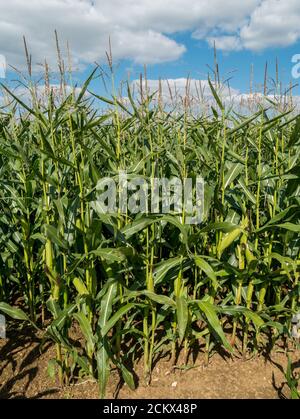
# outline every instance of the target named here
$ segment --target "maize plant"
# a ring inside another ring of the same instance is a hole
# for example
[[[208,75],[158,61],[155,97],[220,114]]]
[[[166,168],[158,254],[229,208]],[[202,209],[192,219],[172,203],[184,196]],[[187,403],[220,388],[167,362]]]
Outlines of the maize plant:
[[[44,339],[50,339],[56,344],[56,358],[50,361],[49,369],[57,372],[62,386],[83,376],[93,377],[98,380],[100,396],[104,397],[111,369],[116,367],[130,388],[135,388],[133,371],[136,361],[143,356],[145,383],[150,384],[154,361],[162,355],[168,355],[174,367],[178,362],[188,363],[196,345],[204,352],[206,361],[221,347],[230,355],[239,354],[246,356],[272,346],[283,336],[290,338],[291,317],[299,311],[300,269],[300,118],[293,110],[279,111],[274,103],[267,108],[260,106],[254,115],[240,115],[224,106],[215,83],[208,80],[215,103],[207,115],[196,116],[188,104],[173,112],[145,88],[136,94],[128,82],[125,102],[113,88],[112,96],[107,98],[90,91],[90,84],[97,74],[97,67],[80,89],[63,89],[58,101],[50,88],[45,100],[39,100],[34,83],[27,86],[30,100],[24,101],[5,85],[2,90],[10,100],[0,113],[0,310],[15,319],[27,321],[44,332]],[[168,214],[162,211],[163,199],[158,202],[161,210],[157,213],[132,212],[120,208],[108,214],[100,205],[101,183],[104,178],[116,179],[125,170],[130,181],[141,177],[151,183],[155,179],[195,179],[199,174],[204,180],[203,218],[198,224],[186,224],[186,212],[178,213],[171,208]],[[79,326],[84,343],[75,344],[69,336],[75,324]]]

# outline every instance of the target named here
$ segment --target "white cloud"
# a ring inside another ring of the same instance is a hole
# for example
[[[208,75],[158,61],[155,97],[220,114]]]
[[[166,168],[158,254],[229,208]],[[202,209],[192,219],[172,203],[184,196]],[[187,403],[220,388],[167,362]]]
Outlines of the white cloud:
[[[259,50],[270,47],[283,47],[294,44],[300,37],[300,28],[299,24],[300,18],[300,4],[299,0],[264,0],[252,13],[248,24],[241,28],[241,39],[244,46],[246,48],[254,50]]]
[[[121,1],[117,0],[97,0],[93,2],[86,0],[32,0],[28,2],[21,0],[0,0],[0,48],[1,54],[5,55],[9,63],[21,67],[24,63],[24,57],[23,34],[25,36],[33,56],[33,62],[44,62],[45,57],[50,64],[56,63],[54,31],[56,29],[62,42],[61,48],[66,52],[66,41],[69,42],[75,66],[96,61],[103,61],[108,47],[108,41],[110,36],[115,59],[127,58],[140,63],[153,63],[169,61],[178,59],[185,52],[185,47],[162,33],[164,21],[158,31],[155,24],[147,21],[147,15],[138,19],[138,7],[130,0]],[[140,2],[147,7],[147,2]],[[148,12],[145,6],[144,11]]]
[[[208,37],[207,36],[207,41],[212,48],[215,45],[217,49],[225,51],[238,51],[242,49],[242,45],[240,40],[237,36],[225,35],[226,36]]]
[[[54,30],[58,31],[64,51],[67,39],[69,42],[75,66],[83,66],[94,61],[103,62],[108,45],[108,40],[110,36],[115,60],[126,58],[138,63],[157,63],[178,60],[187,48],[173,39],[172,35],[181,31],[190,31],[193,38],[206,41],[211,45],[215,42],[219,48],[227,51],[245,49],[257,50],[274,46],[284,46],[294,44],[300,37],[299,21],[300,17],[300,0],[206,0],[76,0],[0,0],[0,53],[6,56],[9,63],[19,67],[24,64],[24,50],[22,36],[26,36],[33,58],[33,63],[43,62],[45,57],[51,65],[56,61]]]
[[[234,32],[224,36],[216,32],[215,36],[209,37],[202,36],[201,39],[205,38],[211,45],[214,39],[219,49],[230,50],[248,49],[254,51],[260,51],[272,47],[284,47],[295,44],[300,38],[300,28],[299,24],[300,18],[300,4],[299,0],[261,0],[253,9],[247,18],[236,29]],[[225,28],[223,26],[223,33]]]

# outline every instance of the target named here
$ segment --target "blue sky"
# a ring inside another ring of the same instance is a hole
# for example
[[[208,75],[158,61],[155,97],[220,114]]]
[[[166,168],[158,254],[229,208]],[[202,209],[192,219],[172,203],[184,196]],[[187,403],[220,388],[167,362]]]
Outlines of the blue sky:
[[[28,2],[24,0],[0,0],[0,56],[5,57],[7,63],[23,71],[25,67],[23,35],[25,35],[32,58],[33,71],[37,78],[41,71],[41,65],[46,59],[54,73],[57,69],[54,30],[58,31],[62,55],[67,62],[66,43],[69,43],[74,68],[79,70],[74,74],[74,79],[80,84],[91,71],[94,61],[103,65],[106,61],[105,52],[108,48],[108,39],[111,39],[114,61],[117,66],[117,80],[126,79],[129,70],[132,79],[137,79],[146,63],[148,79],[180,79],[188,77],[199,80],[207,78],[208,66],[213,66],[213,43],[216,42],[219,68],[223,79],[231,77],[230,86],[241,93],[249,93],[250,77],[250,65],[254,66],[254,87],[259,92],[264,79],[264,66],[268,61],[268,78],[275,78],[275,65],[277,56],[279,65],[279,75],[284,87],[288,86],[291,80],[292,58],[295,54],[300,54],[300,0],[163,0],[44,0],[32,0]],[[92,85],[103,94],[103,89],[97,81]],[[8,79],[12,77],[12,71],[7,71]],[[295,96],[299,94],[299,86],[294,91]],[[295,85],[299,80],[293,79]]]
[[[230,79],[230,85],[241,92],[246,93],[250,91],[250,81],[251,67],[253,64],[253,72],[254,84],[257,90],[261,89],[264,82],[265,65],[268,61],[268,69],[269,87],[272,88],[272,83],[271,79],[276,79],[276,58],[278,62],[279,77],[284,87],[288,87],[291,80],[294,84],[298,84],[299,80],[293,79],[291,73],[293,65],[291,58],[296,54],[300,54],[300,43],[296,42],[293,46],[281,48],[271,48],[263,51],[255,52],[246,50],[242,51],[237,51],[225,52],[221,50],[217,50],[217,59],[222,79],[225,80]],[[183,33],[173,37],[183,43],[187,47],[187,51],[176,61],[166,63],[147,65],[147,72],[148,78],[155,79],[161,78],[170,79],[175,79],[189,76],[194,79],[205,79],[208,73],[212,74],[208,67],[214,68],[214,53],[213,48],[203,41],[192,40],[189,33]],[[144,67],[126,60],[118,63],[118,79],[126,79],[128,68],[133,79],[137,79],[140,73],[144,72]],[[299,94],[299,88],[295,86],[294,92]]]

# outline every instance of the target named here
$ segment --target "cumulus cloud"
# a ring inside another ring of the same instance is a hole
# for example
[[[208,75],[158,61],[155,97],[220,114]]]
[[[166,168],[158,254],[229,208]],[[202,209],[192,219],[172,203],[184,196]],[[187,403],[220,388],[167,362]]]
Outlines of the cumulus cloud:
[[[283,47],[294,44],[300,37],[300,28],[299,24],[300,14],[300,2],[297,0],[264,0],[253,12],[250,17],[248,24],[242,27],[240,34],[242,42],[245,48],[256,50],[260,50],[269,47]]]
[[[226,51],[244,49],[259,50],[267,47],[291,45],[300,38],[299,20],[300,16],[300,4],[298,0],[207,0],[88,0],[32,0],[27,2],[23,0],[0,0],[0,53],[6,56],[9,63],[20,68],[24,63],[24,50],[22,36],[26,36],[33,58],[33,63],[42,62],[46,59],[51,65],[56,62],[54,34],[56,28],[62,42],[62,49],[65,50],[65,42],[69,42],[75,67],[86,65],[95,61],[104,62],[110,36],[115,60],[128,59],[138,63],[157,63],[177,60],[185,53],[186,47],[173,39],[172,35],[182,31],[189,31],[194,39],[204,40],[210,45],[216,42],[217,47]]]
[[[61,48],[65,51],[66,41],[68,41],[75,66],[104,60],[110,36],[115,59],[127,58],[140,63],[155,63],[176,60],[185,52],[185,47],[163,33],[163,22],[158,32],[155,24],[147,23],[147,16],[142,16],[138,19],[139,11],[134,2],[127,0],[121,2],[117,0],[97,0],[93,1],[85,0],[32,0],[28,2],[21,0],[12,0],[8,2],[4,0],[0,0],[0,48],[1,54],[5,55],[10,64],[21,67],[24,62],[23,34],[25,36],[30,47],[34,62],[44,62],[45,57],[50,64],[56,63],[56,56],[54,34],[56,29],[62,42]],[[147,4],[142,1],[144,11],[147,12]]]
[[[217,48],[219,48],[227,51],[232,50],[248,49],[254,51],[259,51],[273,47],[284,47],[292,45],[300,39],[300,28],[299,24],[300,16],[300,4],[299,0],[262,0],[255,5],[249,14],[233,31],[227,31],[224,26],[214,34],[208,37],[205,35],[199,38],[206,39],[211,46],[215,40]]]
[[[238,51],[242,49],[242,45],[241,41],[238,36],[224,35],[226,36],[211,37],[207,37],[207,41],[212,48],[215,45],[217,49],[225,51]]]

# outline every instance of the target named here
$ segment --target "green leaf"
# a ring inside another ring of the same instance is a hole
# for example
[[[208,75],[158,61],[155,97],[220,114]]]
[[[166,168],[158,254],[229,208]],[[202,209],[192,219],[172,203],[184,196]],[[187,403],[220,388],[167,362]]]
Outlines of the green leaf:
[[[200,309],[204,314],[211,328],[216,334],[220,339],[224,346],[229,352],[233,352],[233,349],[227,340],[221,326],[220,322],[216,313],[216,310],[213,304],[212,304],[207,301],[201,300],[196,300],[197,304],[198,304]]]
[[[213,230],[217,230],[216,231],[220,230],[227,233],[228,232],[230,232],[234,230],[238,227],[237,225],[229,222],[219,222],[215,223],[211,223],[207,226],[200,230],[200,233],[204,233],[209,232]]]
[[[86,92],[89,85],[93,78],[96,71],[97,71],[98,67],[96,67],[92,72],[86,81],[85,81],[79,94],[76,101],[76,104],[79,104],[81,100]]]
[[[142,121],[142,118],[137,108],[133,98],[132,95],[130,86],[128,82],[127,83],[127,92],[128,98],[132,107],[134,111],[135,116],[141,121]]]
[[[49,310],[52,314],[54,318],[57,318],[59,315],[61,311],[61,309],[58,302],[54,299],[51,296],[46,303],[46,305]]]
[[[97,363],[98,375],[98,380],[100,396],[102,399],[105,398],[108,379],[110,371],[109,362],[109,355],[104,342],[102,343],[96,354]]]
[[[151,299],[153,301],[158,303],[159,304],[166,305],[171,307],[174,306],[175,308],[175,301],[168,297],[168,296],[156,294],[156,293],[150,291],[146,291],[148,290],[137,293],[140,295],[144,295]]]
[[[75,303],[71,303],[73,304],[69,304],[64,310],[61,310],[55,319],[51,324],[51,326],[55,326],[58,330],[61,330],[65,324],[68,319],[70,318],[71,314],[75,311],[76,307],[76,305]]]
[[[300,134],[300,117],[297,117],[297,120],[292,133],[290,137],[289,143],[288,144],[288,148],[292,147],[297,144],[298,140],[299,142]]]
[[[225,177],[225,183],[224,187],[225,189],[239,176],[243,169],[243,165],[239,163],[233,165],[234,167],[229,168]]]
[[[300,225],[295,224],[288,222],[280,224],[269,224],[269,223],[262,227],[254,231],[257,232],[262,232],[269,229],[274,229],[274,227],[280,228],[297,233],[299,233],[300,231]]]
[[[131,223],[126,225],[121,231],[124,235],[127,240],[135,234],[143,230],[148,226],[155,222],[156,222],[160,221],[155,217],[146,217],[136,220]]]
[[[108,289],[101,302],[101,307],[99,319],[99,325],[101,329],[106,325],[110,317],[111,317],[113,302],[116,296],[117,292],[117,283],[115,282],[108,287]]]
[[[103,123],[104,122],[109,119],[113,116],[113,113],[109,113],[107,114],[102,116],[94,120],[93,119],[84,126],[84,130],[90,130],[93,128],[101,126]]]
[[[300,224],[295,224],[288,222],[281,224],[277,224],[274,226],[288,230],[293,232],[300,233]]]
[[[4,84],[0,83],[1,86],[5,89],[7,93],[15,99],[17,103],[18,103],[31,114],[33,115],[45,125],[46,125],[46,122],[44,117],[40,112],[36,112],[32,109],[27,106],[24,102],[10,91]]]
[[[219,107],[222,111],[224,111],[224,107],[221,100],[218,95],[209,77],[208,76],[208,80],[209,86],[214,97]]]
[[[107,144],[103,138],[94,130],[91,127],[90,129],[93,134],[93,135],[101,146],[110,157],[114,159],[115,157],[114,151],[109,143]]]
[[[127,256],[133,253],[132,249],[128,247],[128,248],[124,247],[116,248],[103,248],[99,247],[99,248],[90,252],[90,254],[100,257],[111,263],[116,262],[121,262],[125,260]]]
[[[259,111],[256,113],[255,114],[233,128],[226,134],[231,135],[235,133],[248,125],[253,121],[259,116],[261,115],[261,111]]]
[[[69,351],[72,352],[73,349],[70,343],[66,337],[52,324],[51,325],[47,327],[46,333],[45,337],[46,336],[50,337],[53,341],[61,345]]]
[[[246,196],[255,206],[256,204],[256,200],[254,195],[253,194],[246,185],[243,180],[239,178],[238,181],[238,182]]]
[[[186,299],[186,297],[182,295],[176,298],[176,311],[178,327],[179,337],[181,341],[184,339],[189,317],[188,305]]]
[[[187,244],[187,235],[186,226],[180,223],[175,216],[167,215],[162,216],[151,216],[138,219],[131,223],[126,225],[121,231],[124,235],[126,239],[128,239],[135,234],[143,230],[148,226],[154,223],[161,222],[166,222],[172,224],[178,228],[181,232],[183,237],[183,242]]]
[[[217,278],[215,273],[210,264],[204,259],[200,256],[195,256],[195,258],[194,258],[196,266],[198,267],[205,272],[209,279],[210,279],[213,281],[214,285],[218,286],[217,282]]]
[[[68,249],[68,244],[66,241],[66,240],[60,238],[58,234],[57,228],[56,228],[53,226],[49,225],[45,225],[45,233],[47,238],[48,238],[55,244],[60,248],[66,250]]]
[[[88,348],[92,350],[94,348],[95,342],[94,336],[93,334],[91,325],[84,313],[80,312],[81,313],[74,313],[73,316],[78,322],[80,326],[82,332],[87,342],[87,344]]]
[[[153,276],[155,284],[156,285],[160,284],[162,282],[169,272],[171,270],[175,268],[179,268],[185,259],[180,256],[181,257],[177,257],[166,260],[161,262],[154,268],[153,272]]]
[[[136,387],[135,384],[134,380],[133,375],[124,365],[125,364],[120,363],[120,367],[122,375],[123,378],[125,382],[131,390],[135,390]]]
[[[0,302],[0,311],[1,311],[5,314],[16,320],[20,320],[27,321],[31,322],[29,318],[25,313],[24,311],[16,307],[13,307],[8,304],[4,302]]]
[[[101,331],[103,337],[107,335],[107,334],[123,316],[131,309],[136,305],[133,303],[128,303],[120,308],[107,322],[102,328]]]

